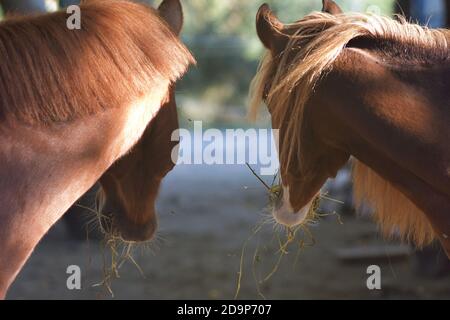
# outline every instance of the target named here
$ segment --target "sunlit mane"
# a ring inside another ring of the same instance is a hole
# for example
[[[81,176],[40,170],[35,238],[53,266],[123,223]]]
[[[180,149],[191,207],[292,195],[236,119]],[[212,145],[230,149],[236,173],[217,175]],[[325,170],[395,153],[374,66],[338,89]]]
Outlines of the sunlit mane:
[[[383,41],[394,42],[408,48],[421,48],[412,50],[416,55],[413,59],[417,58],[417,54],[425,59],[448,58],[448,31],[430,29],[406,22],[401,16],[398,21],[387,17],[363,14],[348,14],[332,15],[320,12],[315,12],[296,23],[284,26],[292,31],[287,47],[275,60],[269,52],[264,55],[250,90],[250,116],[256,118],[264,93],[268,96],[264,99],[276,123],[286,122],[286,130],[283,135],[285,141],[280,141],[280,163],[282,172],[286,174],[294,155],[300,151],[300,135],[305,104],[306,104],[320,78],[332,69],[333,63],[345,47],[351,40],[362,37]],[[396,227],[401,234],[419,245],[427,243],[433,239],[433,230],[422,212],[390,184],[364,165],[358,164],[355,169],[355,196],[358,204],[367,199],[378,211],[377,217],[387,234]],[[427,52],[433,52],[433,57],[428,57]],[[268,82],[272,86],[266,90]]]
[[[38,16],[12,17],[0,23],[0,95],[0,121],[15,119],[26,123],[45,124],[56,122],[68,121],[112,107],[120,107],[125,105],[151,90],[155,83],[163,79],[174,81],[180,77],[194,60],[189,52],[154,9],[144,5],[120,0],[90,0],[81,5],[81,30],[70,30],[66,27],[67,13],[63,11]]]
[[[368,167],[359,161],[353,158],[353,168],[354,196],[356,209],[360,209],[363,204],[369,204],[373,209],[376,220],[378,221],[385,236],[390,237],[398,234],[406,240],[411,241],[420,246],[428,244],[434,240],[435,236],[433,229],[430,223],[423,212],[419,209],[404,195],[389,183]]]

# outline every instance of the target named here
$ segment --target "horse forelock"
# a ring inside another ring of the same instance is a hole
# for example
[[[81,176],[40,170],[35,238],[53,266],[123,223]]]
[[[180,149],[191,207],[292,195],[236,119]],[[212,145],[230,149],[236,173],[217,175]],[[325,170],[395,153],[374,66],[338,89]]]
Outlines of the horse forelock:
[[[122,107],[149,93],[156,84],[163,80],[176,81],[195,60],[187,49],[159,16],[156,10],[143,5],[120,0],[109,1],[92,0],[81,3],[81,30],[69,30],[66,26],[68,15],[63,11],[38,16],[9,18],[0,24],[0,105],[0,121],[12,119],[29,124],[47,124],[69,121],[114,107]]]
[[[321,12],[314,12],[298,22],[284,26],[289,35],[289,40],[285,49],[275,60],[269,51],[264,55],[250,89],[250,116],[255,118],[262,103],[264,93],[266,93],[264,99],[271,112],[272,118],[277,123],[286,122],[283,135],[285,142],[280,141],[280,158],[281,172],[286,173],[289,169],[290,162],[295,154],[299,160],[300,137],[304,108],[316,85],[322,76],[332,69],[333,63],[351,40],[362,37],[381,41],[385,40],[394,42],[400,46],[423,49],[423,59],[428,59],[427,53],[431,50],[436,53],[433,58],[445,59],[449,61],[448,39],[450,38],[447,30],[431,29],[410,23],[401,17],[397,20],[382,16],[356,13],[333,15]],[[267,82],[271,82],[271,86],[267,92]]]

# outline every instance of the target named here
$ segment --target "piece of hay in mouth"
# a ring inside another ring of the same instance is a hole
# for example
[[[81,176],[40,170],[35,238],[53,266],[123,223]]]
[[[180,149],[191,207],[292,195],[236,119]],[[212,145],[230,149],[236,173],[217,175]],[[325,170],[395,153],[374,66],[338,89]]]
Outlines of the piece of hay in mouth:
[[[112,283],[114,279],[120,278],[120,268],[127,262],[131,262],[136,268],[144,279],[146,278],[142,269],[133,256],[133,252],[135,248],[141,246],[145,248],[148,243],[145,242],[140,244],[124,240],[113,227],[113,217],[102,214],[97,208],[95,209],[79,205],[78,206],[85,209],[94,214],[94,219],[88,223],[95,223],[99,226],[100,231],[104,238],[101,243],[103,268],[102,266],[103,278],[100,282],[93,285],[93,287],[104,287],[110,295],[114,298],[114,293],[112,289]]]
[[[294,227],[287,227],[277,224],[274,230],[278,241],[277,260],[271,271],[261,278],[257,275],[256,268],[256,264],[260,264],[261,260],[257,247],[253,255],[252,265],[253,271],[253,277],[255,281],[258,295],[265,299],[265,297],[261,291],[260,286],[271,279],[273,275],[277,272],[284,256],[287,256],[292,249],[297,249],[294,261],[294,267],[297,263],[301,251],[307,247],[314,246],[315,242],[314,237],[309,229],[309,226],[317,223],[319,219],[326,216],[337,215],[340,224],[342,224],[340,217],[336,212],[330,213],[323,213],[319,212],[319,207],[321,199],[342,203],[339,201],[328,197],[326,193],[318,193],[315,197],[303,223]],[[255,177],[260,181],[267,191],[268,199],[268,210],[272,215],[272,211],[282,200],[283,190],[278,173],[273,178],[272,184],[268,185],[255,171],[247,162],[247,166]],[[246,249],[250,241],[260,232],[264,225],[271,221],[276,222],[272,217],[264,220],[256,226],[249,238],[245,241],[241,250],[239,269],[236,290],[234,298],[238,297],[240,291],[244,268],[244,260]]]
[[[272,183],[270,186],[262,179],[247,162],[246,165],[252,173],[263,185],[267,189],[268,193],[269,203],[268,208],[271,210],[275,209],[280,203],[282,201],[283,191],[282,185],[280,184],[281,180],[279,174],[275,174],[273,178]],[[326,196],[322,197],[321,193],[316,195],[304,221],[303,225],[307,224],[311,222],[315,222],[317,217],[317,211],[319,207],[321,198],[329,199]],[[288,228],[287,227],[288,231],[293,228]],[[274,183],[278,180],[278,184]]]
[[[281,200],[282,190],[282,186],[280,185],[273,185],[268,191],[269,200],[269,204],[272,206],[273,206]]]
[[[269,204],[268,207],[271,211],[278,207],[283,199],[283,189],[281,185],[273,185],[268,191]],[[318,216],[318,211],[322,197],[320,193],[313,198],[311,206],[310,206],[305,218],[299,225],[305,225],[316,221]],[[287,227],[288,231],[293,227]],[[295,214],[297,213],[292,213]]]

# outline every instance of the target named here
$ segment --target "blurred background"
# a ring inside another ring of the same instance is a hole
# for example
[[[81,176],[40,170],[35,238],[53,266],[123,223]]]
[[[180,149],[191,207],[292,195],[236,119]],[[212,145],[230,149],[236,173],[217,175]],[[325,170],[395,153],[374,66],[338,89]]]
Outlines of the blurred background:
[[[152,244],[135,250],[134,257],[142,272],[129,260],[120,269],[120,278],[113,280],[110,286],[116,298],[147,299],[232,299],[240,287],[238,298],[301,299],[331,299],[336,298],[391,299],[450,298],[449,264],[438,245],[417,252],[400,242],[381,239],[369,215],[363,212],[357,217],[352,207],[350,173],[347,167],[323,188],[332,200],[322,200],[320,220],[297,236],[286,248],[279,249],[289,236],[269,223],[259,227],[268,214],[264,209],[268,202],[267,191],[246,166],[179,165],[164,180],[158,203],[160,234]],[[192,129],[193,121],[203,121],[203,127],[228,128],[270,127],[270,119],[264,111],[257,123],[249,123],[246,118],[247,92],[263,50],[255,32],[254,21],[257,10],[263,1],[219,0],[184,0],[185,24],[182,35],[183,40],[192,51],[198,62],[177,86],[177,98],[181,127]],[[93,215],[79,206],[92,207],[92,197],[87,196],[58,223],[40,244],[9,292],[9,299],[86,299],[108,299],[113,296],[106,286],[98,286],[108,273],[110,254],[104,247],[99,235],[91,225],[87,234],[85,224]],[[357,11],[388,15],[403,13],[414,21],[434,27],[444,27],[449,23],[450,1],[446,0],[337,0],[338,4],[346,11]],[[321,9],[321,0],[266,0],[284,22],[293,22],[312,11]],[[3,15],[52,11],[78,1],[0,0]],[[66,267],[73,264],[82,268],[82,291],[69,291],[66,287]],[[380,265],[382,272],[382,290],[369,291],[366,286],[367,267],[373,264]],[[144,1],[155,6],[161,1]],[[265,177],[267,183],[271,184],[272,177]]]

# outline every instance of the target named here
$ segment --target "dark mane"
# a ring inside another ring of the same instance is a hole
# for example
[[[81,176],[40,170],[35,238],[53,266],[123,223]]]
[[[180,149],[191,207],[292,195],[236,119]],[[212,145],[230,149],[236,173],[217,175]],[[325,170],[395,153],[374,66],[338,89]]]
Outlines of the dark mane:
[[[0,24],[0,121],[5,121],[12,118],[30,124],[48,124],[56,122],[65,122],[113,107],[120,107],[151,90],[153,85],[161,79],[168,79],[174,83],[194,60],[187,49],[170,30],[155,10],[146,6],[121,0],[92,0],[81,5],[81,30],[69,30],[66,26],[67,14],[63,11],[31,17],[14,17],[6,20]]]

